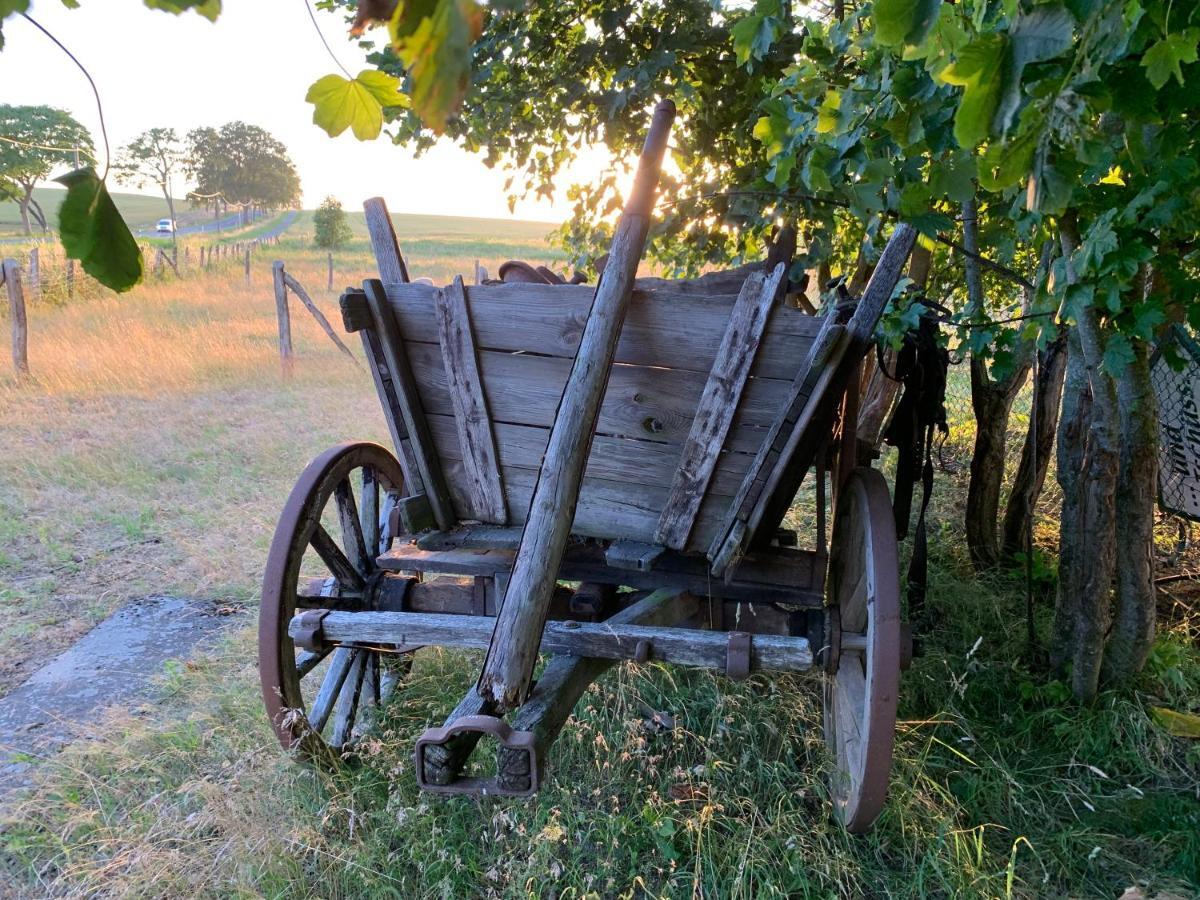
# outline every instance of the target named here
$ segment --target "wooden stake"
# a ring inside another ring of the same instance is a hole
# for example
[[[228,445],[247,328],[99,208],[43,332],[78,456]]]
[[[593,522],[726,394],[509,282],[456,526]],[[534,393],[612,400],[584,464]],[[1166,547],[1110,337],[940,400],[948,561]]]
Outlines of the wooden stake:
[[[662,161],[675,112],[674,104],[666,99],[657,106],[642,153],[630,199],[618,223],[605,272],[597,288],[578,351],[556,415],[533,494],[526,526],[477,688],[481,696],[505,710],[518,706],[527,696],[549,604],[571,526],[598,412],[643,250]]]
[[[29,275],[31,293],[34,298],[39,298],[41,294],[40,263],[40,257],[39,248],[35,247],[30,250]]]
[[[244,266],[245,282],[248,287],[251,283],[251,251],[247,248],[244,254]]]
[[[333,257],[331,251],[328,254],[328,269],[327,290],[331,292],[334,290],[334,270]]]
[[[7,289],[12,327],[12,356],[14,369],[18,375],[27,375],[29,371],[27,352],[27,342],[28,338],[26,312],[20,269],[16,260],[10,258],[3,261],[4,281]]]
[[[285,378],[292,376],[294,363],[290,326],[290,317],[287,300],[287,287],[285,279],[284,263],[276,260],[273,264],[273,279],[279,334],[279,347],[282,373]]]

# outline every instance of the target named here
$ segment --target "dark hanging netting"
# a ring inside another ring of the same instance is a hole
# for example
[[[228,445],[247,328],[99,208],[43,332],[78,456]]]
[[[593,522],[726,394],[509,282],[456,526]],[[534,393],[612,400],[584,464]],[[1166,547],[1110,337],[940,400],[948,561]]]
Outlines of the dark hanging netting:
[[[1151,378],[1159,409],[1159,505],[1163,510],[1200,522],[1200,345],[1183,327],[1175,325],[1170,330],[1152,359]],[[1181,369],[1171,365],[1181,359],[1184,363]]]

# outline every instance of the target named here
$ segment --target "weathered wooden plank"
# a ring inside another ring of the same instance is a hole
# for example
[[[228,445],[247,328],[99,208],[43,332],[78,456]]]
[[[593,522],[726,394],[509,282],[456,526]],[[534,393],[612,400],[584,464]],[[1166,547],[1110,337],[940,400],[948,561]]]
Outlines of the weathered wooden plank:
[[[761,554],[750,552],[743,558],[732,578],[723,581],[711,577],[708,563],[703,557],[666,551],[656,559],[652,571],[616,569],[607,564],[603,550],[596,546],[580,544],[568,546],[558,573],[560,580],[624,585],[638,589],[654,590],[665,586],[685,590],[702,597],[720,597],[751,602],[773,602],[804,606],[823,605],[823,582],[827,559],[823,554],[787,548],[775,548]],[[509,550],[477,550],[457,548],[444,550],[423,550],[410,543],[402,543],[381,556],[377,561],[381,568],[392,571],[414,571],[500,578],[512,569],[516,544]]]
[[[670,491],[655,532],[655,542],[677,549],[686,545],[736,412],[770,312],[785,273],[786,266],[780,263],[771,274],[756,273],[747,278],[726,326],[721,344],[699,401],[693,423],[679,460]]]
[[[597,623],[550,621],[539,634],[539,652],[621,660],[639,659],[723,670],[727,661],[728,633],[685,628]],[[436,645],[476,649],[488,647],[499,618],[378,611],[348,612],[332,611],[322,620],[323,632],[328,640],[339,643]],[[781,635],[754,635],[751,640],[750,671],[803,671],[812,667],[812,654],[807,638]],[[289,625],[289,632],[299,633],[300,625],[298,616]]]
[[[544,769],[548,750],[589,685],[615,664],[615,660],[568,656],[555,656],[546,666],[528,700],[517,712],[511,724],[514,730],[532,732],[535,736],[535,752]],[[660,589],[605,620],[610,625],[671,626],[695,614],[700,603],[693,595]],[[523,752],[515,752],[502,747],[497,752],[497,777],[507,790],[528,790],[530,786],[529,756]]]
[[[705,376],[695,372],[646,366],[613,365],[595,426],[596,434],[673,444],[679,449],[688,436],[705,383]],[[551,427],[573,364],[568,360],[548,356],[481,351],[479,355],[480,371],[493,422],[530,425],[547,428]],[[726,444],[726,449],[752,453],[757,451],[763,435],[788,397],[790,384],[781,380],[750,378],[746,386]],[[406,345],[423,406],[428,414],[454,415],[446,373],[438,346],[411,342]]]
[[[363,203],[366,222],[381,280],[388,283],[406,283],[410,280],[405,261],[399,248],[393,225],[384,200],[378,197],[368,199]]]
[[[499,284],[467,287],[466,296],[478,349],[508,352],[527,351],[570,359],[574,358],[595,288],[585,285]],[[635,291],[613,359],[619,364],[650,365],[707,373],[715,359],[736,295],[693,296],[665,290]],[[819,320],[801,311],[780,305],[771,312],[751,376],[791,380],[819,328]],[[391,306],[407,339],[432,344],[438,341],[433,311],[436,289],[421,284],[385,284]]]
[[[373,322],[373,330],[378,340],[405,427],[412,455],[439,528],[447,528],[454,522],[454,516],[445,482],[424,414],[410,362],[395,320],[387,306],[381,283],[373,279],[365,282],[364,287]]]
[[[567,520],[569,533],[588,537],[630,540],[651,543],[668,490],[665,486],[642,485],[584,476],[573,518]],[[501,467],[505,496],[511,524],[524,524],[530,520],[530,509],[539,474],[533,470]],[[701,549],[707,547],[731,502],[730,498],[711,495],[705,498],[697,517],[690,548]],[[464,489],[466,478],[461,461],[444,459],[444,470],[455,510],[469,510],[471,501]]]
[[[903,272],[916,241],[917,233],[912,226],[902,223],[897,225],[885,247],[846,329],[848,347],[836,364],[831,389],[819,400],[813,419],[815,426],[806,430],[795,444],[795,449],[784,457],[777,477],[765,496],[765,502],[749,539],[757,546],[778,528],[828,432],[837,404],[844,390],[853,380],[853,375],[865,354],[872,348],[876,328]]]
[[[16,260],[10,258],[3,261],[3,280],[6,287],[9,303],[9,312],[11,323],[11,350],[14,369],[18,375],[27,375],[29,371],[27,343],[28,339],[27,315],[19,265]]]
[[[333,654],[321,686],[309,710],[308,718],[311,728],[318,733],[322,731],[346,680],[354,655],[354,650],[344,647],[338,647]]]
[[[601,434],[593,438],[585,476],[660,487],[671,482],[678,459],[678,446],[654,441],[632,440]],[[544,454],[550,431],[544,427],[498,422],[492,424],[501,467],[537,469]],[[709,489],[713,494],[732,497],[737,491],[754,457],[748,452],[722,451]],[[427,420],[440,458],[444,460],[462,459],[455,425],[450,416],[427,414]],[[756,429],[760,436],[765,433],[765,429]]]
[[[292,374],[294,366],[290,322],[290,316],[287,299],[287,290],[284,274],[284,262],[276,260],[273,264],[273,282],[277,316],[278,332],[278,341],[282,372],[286,378]]]
[[[467,517],[494,524],[505,524],[508,518],[506,509],[497,451],[477,363],[476,351],[461,277],[456,277],[452,285],[434,294],[442,355],[454,416],[465,482],[462,486],[470,499],[471,514]]]
[[[477,687],[479,694],[495,703],[501,711],[515,707],[526,697],[537,657],[540,634],[570,530],[592,436],[613,365],[613,359],[647,235],[661,164],[676,109],[670,99],[658,103],[641,155],[629,201],[616,226],[605,274],[598,286],[574,362],[555,415],[545,457],[534,488],[528,520]]]

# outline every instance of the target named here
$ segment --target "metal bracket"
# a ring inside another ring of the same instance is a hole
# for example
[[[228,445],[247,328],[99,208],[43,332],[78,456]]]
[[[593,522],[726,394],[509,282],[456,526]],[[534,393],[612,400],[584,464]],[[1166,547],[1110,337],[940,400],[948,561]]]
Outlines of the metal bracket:
[[[325,643],[323,631],[323,620],[332,611],[327,609],[304,610],[299,619],[299,627],[293,639],[294,645],[308,651],[319,652],[325,648]]]
[[[486,715],[463,716],[448,726],[431,728],[425,731],[416,743],[415,758],[418,785],[420,789],[438,793],[515,796],[532,796],[537,792],[541,779],[534,732],[513,730],[503,719]],[[529,787],[524,790],[514,790],[503,787],[498,778],[469,777],[458,779],[446,785],[435,784],[425,780],[424,754],[426,746],[447,744],[455,735],[473,733],[494,737],[503,748],[524,752],[528,757]]]
[[[727,647],[726,675],[733,680],[746,680],[750,675],[752,638],[748,632],[729,632]]]

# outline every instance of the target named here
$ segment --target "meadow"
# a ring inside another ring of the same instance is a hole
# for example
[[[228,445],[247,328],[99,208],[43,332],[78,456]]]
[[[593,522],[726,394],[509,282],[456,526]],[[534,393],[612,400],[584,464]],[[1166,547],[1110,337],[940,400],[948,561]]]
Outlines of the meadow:
[[[629,663],[592,686],[552,753],[550,782],[534,802],[432,798],[417,793],[410,757],[414,737],[444,716],[475,676],[479,655],[424,649],[355,764],[330,773],[300,766],[281,753],[262,712],[255,663],[253,615],[267,546],[283,501],[306,461],[333,442],[387,437],[370,379],[335,348],[303,310],[293,312],[296,376],[281,378],[268,259],[280,257],[336,325],[336,294],[325,291],[325,254],[311,247],[307,215],[269,254],[257,257],[249,286],[237,265],[196,277],[154,279],[125,296],[100,295],[30,308],[30,379],[0,378],[0,694],[125,601],[158,593],[219,600],[232,611],[230,634],[215,651],[165,671],[153,697],[139,709],[110,711],[94,734],[38,768],[36,786],[8,806],[0,823],[0,877],[14,896],[523,897],[1064,897],[1187,897],[1200,891],[1200,745],[1159,729],[1150,708],[1194,709],[1200,701],[1199,621],[1193,601],[1163,599],[1163,635],[1139,687],[1080,708],[1025,650],[1023,575],[1016,571],[975,578],[961,542],[962,442],[948,446],[932,512],[930,612],[920,655],[902,680],[901,711],[890,804],[872,834],[851,838],[830,821],[818,679],[755,677],[739,685],[703,672]],[[542,224],[397,216],[396,227],[413,275],[440,282],[513,257],[554,264]],[[336,285],[355,284],[374,273],[359,217],[353,245],[335,255]],[[1053,594],[1053,562],[1041,552],[1037,568],[1037,625],[1046,632]],[[1051,498],[1038,535],[1045,551],[1054,541]]]

